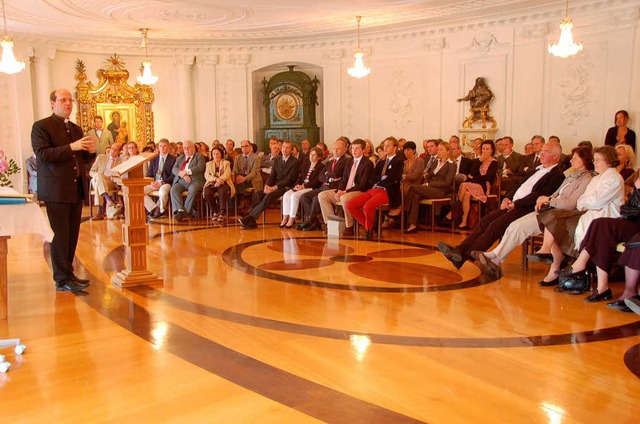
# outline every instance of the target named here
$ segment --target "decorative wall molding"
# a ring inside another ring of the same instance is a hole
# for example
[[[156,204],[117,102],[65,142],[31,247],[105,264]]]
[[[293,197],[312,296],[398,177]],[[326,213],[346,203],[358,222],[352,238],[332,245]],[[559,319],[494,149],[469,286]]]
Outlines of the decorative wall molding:
[[[528,42],[544,40],[549,32],[549,25],[546,23],[538,23],[534,24],[523,25],[519,28],[516,33],[516,40],[519,41]]]
[[[175,56],[173,59],[173,65],[182,70],[187,70],[191,68],[194,64],[195,60],[195,56],[185,55],[181,55],[183,56]]]
[[[473,37],[469,50],[484,53],[488,53],[492,48],[509,46],[509,43],[499,43],[496,37],[493,33],[487,31],[483,31],[478,33]]]
[[[446,45],[446,41],[445,37],[434,37],[430,38],[425,38],[422,43],[422,47],[429,53],[439,53],[444,49]]]
[[[343,49],[325,49],[323,50],[322,51],[322,61],[326,63],[330,63],[335,64],[340,63],[344,55]]]
[[[563,106],[561,117],[569,126],[576,126],[583,119],[589,117],[590,107],[593,102],[593,92],[594,88],[592,74],[594,64],[591,60],[588,52],[582,52],[581,54],[566,60],[563,73],[564,77],[559,84],[562,90]]]
[[[219,62],[219,55],[210,55],[208,56],[200,55],[195,57],[197,58],[195,60],[197,69],[213,69]]]
[[[413,120],[413,102],[412,89],[414,81],[408,75],[408,71],[403,68],[398,68],[393,71],[391,84],[392,90],[391,100],[389,106],[393,119],[396,130],[400,131],[405,129]]]
[[[218,72],[218,96],[219,126],[218,137],[226,137],[228,133],[228,118],[230,110],[229,100],[230,90],[230,79],[226,72]]]
[[[226,59],[226,63],[230,65],[237,66],[244,66],[248,65],[251,61],[251,55],[249,54],[230,54]]]

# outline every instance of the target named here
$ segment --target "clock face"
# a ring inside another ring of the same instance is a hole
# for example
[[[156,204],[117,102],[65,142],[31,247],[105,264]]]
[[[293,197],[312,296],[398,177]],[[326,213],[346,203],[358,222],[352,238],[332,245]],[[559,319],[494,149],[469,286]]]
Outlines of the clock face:
[[[296,115],[298,108],[298,103],[296,98],[292,94],[284,93],[279,95],[275,103],[275,110],[279,118],[286,121],[290,120]]]

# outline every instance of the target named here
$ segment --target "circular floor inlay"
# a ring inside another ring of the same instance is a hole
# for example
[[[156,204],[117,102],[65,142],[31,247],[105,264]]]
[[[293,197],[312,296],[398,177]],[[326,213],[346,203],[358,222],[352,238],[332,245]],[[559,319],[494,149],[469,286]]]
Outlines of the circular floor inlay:
[[[384,259],[391,258],[395,258],[416,257],[430,255],[436,253],[432,250],[411,248],[401,248],[397,249],[380,250],[368,253],[368,256],[375,258],[380,258]]]
[[[296,259],[294,260],[290,260],[269,262],[258,266],[258,268],[265,270],[269,270],[273,271],[277,270],[281,271],[294,270],[310,269],[333,265],[335,261],[324,259]]]
[[[334,256],[330,258],[332,260],[338,262],[365,262],[373,260],[374,259],[370,256],[360,255],[346,255],[342,256]]]
[[[269,249],[287,254],[293,254],[309,256],[337,256],[350,254],[354,252],[353,248],[346,245],[325,241],[290,238],[268,242],[266,245]]]
[[[385,282],[397,284],[420,286],[444,286],[461,282],[462,278],[458,273],[441,268],[427,265],[407,262],[401,264],[391,261],[380,261],[376,260],[365,264],[359,263],[350,265],[348,269],[355,274],[362,277]]]

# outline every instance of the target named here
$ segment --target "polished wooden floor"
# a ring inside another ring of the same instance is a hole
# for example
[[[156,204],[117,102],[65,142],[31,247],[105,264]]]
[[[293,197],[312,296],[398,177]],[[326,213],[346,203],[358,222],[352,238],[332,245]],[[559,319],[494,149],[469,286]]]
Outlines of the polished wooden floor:
[[[20,359],[9,349],[1,350],[14,365],[7,374],[0,374],[0,421],[35,423],[181,422],[212,423],[391,423],[414,422],[447,423],[632,423],[640,421],[640,316],[609,309],[605,304],[586,304],[582,297],[556,293],[536,283],[545,273],[544,265],[533,263],[528,271],[520,270],[519,251],[514,252],[505,267],[506,276],[497,281],[485,281],[472,263],[457,271],[434,248],[438,240],[456,243],[463,235],[423,231],[404,237],[396,230],[385,231],[383,242],[328,238],[321,233],[278,229],[276,210],[269,210],[268,225],[244,232],[237,225],[217,229],[203,221],[171,226],[168,220],[150,224],[149,269],[164,279],[164,287],[121,290],[109,283],[111,275],[122,267],[121,222],[84,222],[77,254],[79,274],[89,276],[93,283],[86,294],[55,293],[43,243],[33,235],[9,239],[9,319],[0,323],[1,337],[20,337],[29,348]],[[615,294],[622,292],[622,283],[613,284]]]

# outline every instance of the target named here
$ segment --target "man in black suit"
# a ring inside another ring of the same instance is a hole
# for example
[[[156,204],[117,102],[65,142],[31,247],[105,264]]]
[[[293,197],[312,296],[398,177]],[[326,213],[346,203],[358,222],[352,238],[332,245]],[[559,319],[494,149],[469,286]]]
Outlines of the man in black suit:
[[[511,222],[533,211],[538,197],[551,195],[561,185],[565,178],[563,173],[557,165],[561,154],[561,146],[556,143],[547,143],[541,150],[541,166],[528,172],[520,185],[514,188],[508,193],[498,209],[484,216],[474,228],[470,235],[464,239],[462,243],[455,247],[439,242],[437,247],[458,270],[469,258],[472,251],[484,252],[498,239],[502,236]]]
[[[524,156],[518,153],[513,150],[514,142],[510,136],[504,136],[499,142],[502,147],[502,154],[496,158],[498,162],[498,169],[501,174],[501,190],[505,192],[510,191],[513,186],[518,184],[522,181],[522,177],[519,176]]]
[[[283,195],[287,191],[293,187],[297,179],[300,172],[300,165],[298,160],[291,155],[292,149],[292,141],[284,141],[282,145],[281,155],[275,157],[266,185],[261,192],[255,192],[253,200],[252,207],[246,216],[238,219],[241,224],[243,229],[252,229],[257,227],[256,220],[265,209]]]
[[[404,167],[403,160],[397,156],[398,142],[394,137],[388,137],[384,142],[384,148],[386,155],[386,159],[378,162],[369,180],[372,188],[349,201],[345,206],[353,216],[365,229],[364,239],[369,240],[372,236],[375,219],[375,213],[378,207],[384,204],[388,203],[391,208],[399,207],[401,203],[400,181],[401,181]]]
[[[33,123],[31,138],[32,146],[37,158],[38,199],[45,202],[49,221],[54,233],[50,248],[53,276],[58,291],[80,291],[88,287],[89,281],[77,277],[74,273],[73,264],[79,233],[83,202],[86,195],[87,181],[84,167],[95,158],[96,144],[94,137],[83,135],[82,128],[68,120],[74,106],[71,93],[63,88],[50,93],[50,99],[53,115]]]
[[[540,135],[534,135],[531,140],[531,144],[533,148],[533,153],[526,155],[522,158],[521,164],[522,164],[519,175],[523,176],[532,169],[537,167],[541,162],[540,153],[542,148],[545,144],[545,138]]]
[[[367,158],[363,156],[366,145],[365,141],[361,139],[355,139],[351,145],[351,150],[353,158],[346,162],[344,168],[344,172],[341,178],[337,189],[330,190],[326,190],[318,194],[318,202],[321,209],[323,218],[326,224],[329,216],[334,215],[334,205],[341,200],[345,216],[345,229],[342,236],[354,235],[353,224],[353,217],[345,207],[346,203],[353,198],[366,191],[370,188],[369,180],[374,167],[373,162]]]
[[[456,167],[456,175],[459,174],[468,175],[470,172],[473,164],[473,160],[468,158],[463,155],[459,139],[455,136],[450,137],[450,147],[451,159]]]
[[[150,161],[146,176],[155,180],[152,183],[144,187],[144,191],[145,195],[144,200],[146,210],[149,212],[151,219],[157,219],[165,215],[169,199],[171,186],[174,176],[172,171],[175,164],[176,158],[169,153],[169,142],[165,137],[158,142],[157,147],[159,154]],[[158,202],[157,204],[148,194],[157,190],[158,192]]]
[[[347,150],[347,144],[344,139],[338,138],[334,143],[332,147],[333,153],[332,159],[325,164],[324,170],[319,179],[322,183],[321,187],[315,189],[303,194],[300,198],[300,203],[304,215],[307,219],[304,224],[299,224],[296,228],[300,230],[311,231],[322,230],[322,224],[318,221],[317,216],[321,211],[319,203],[318,196],[321,192],[328,190],[336,190],[340,183],[346,166],[350,159],[346,154]]]

